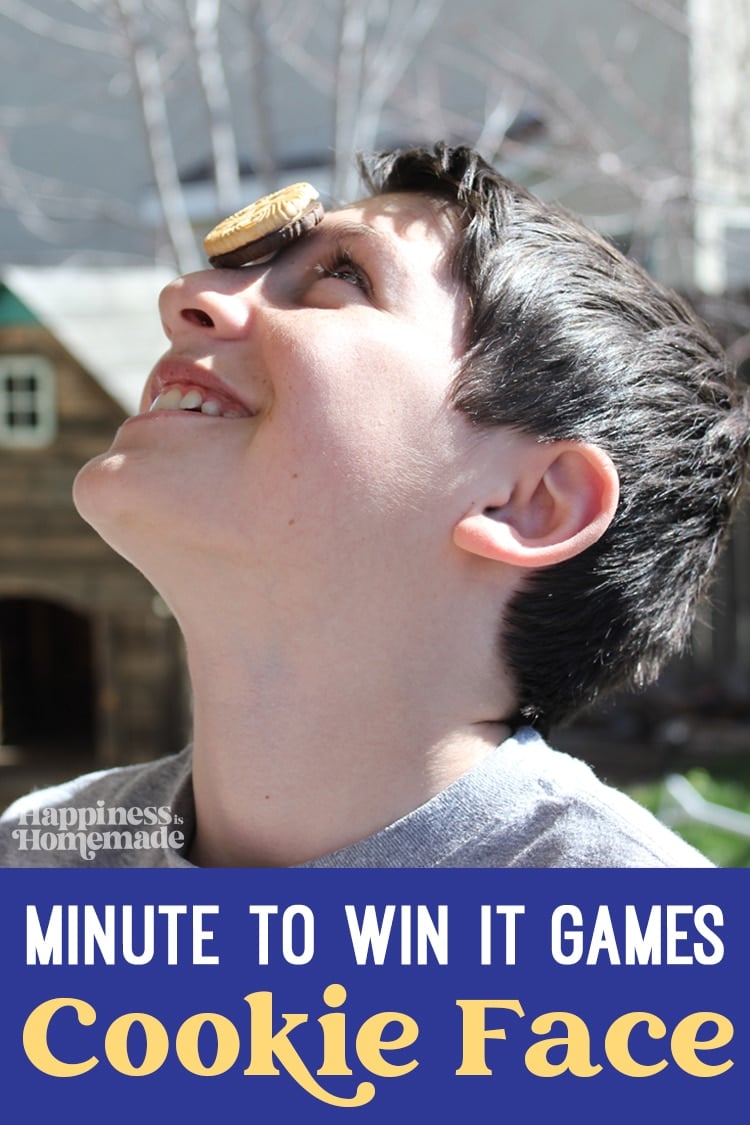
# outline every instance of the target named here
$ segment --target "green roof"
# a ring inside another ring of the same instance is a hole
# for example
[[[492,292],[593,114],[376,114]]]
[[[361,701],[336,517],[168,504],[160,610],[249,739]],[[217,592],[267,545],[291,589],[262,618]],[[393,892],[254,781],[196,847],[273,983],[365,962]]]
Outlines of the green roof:
[[[37,318],[28,308],[25,304],[21,302],[7,286],[0,284],[0,327],[5,326],[36,324],[40,323]]]

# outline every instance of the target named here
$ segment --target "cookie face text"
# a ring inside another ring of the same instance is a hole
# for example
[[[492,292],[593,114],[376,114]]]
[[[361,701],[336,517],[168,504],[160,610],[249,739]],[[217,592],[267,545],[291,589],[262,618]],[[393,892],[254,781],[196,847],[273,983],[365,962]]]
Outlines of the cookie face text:
[[[350,1019],[346,1011],[347,989],[334,981],[324,989],[319,1011],[294,1012],[288,996],[279,1001],[271,991],[257,991],[244,995],[241,1019],[214,1012],[196,1012],[178,1025],[147,1012],[126,1012],[105,1025],[92,1004],[79,997],[57,997],[41,1002],[29,1015],[22,1031],[25,1056],[38,1071],[57,1078],[75,1078],[103,1065],[124,1076],[138,1078],[158,1072],[172,1055],[183,1070],[198,1077],[213,1077],[238,1067],[244,1076],[285,1076],[316,1100],[338,1107],[357,1108],[375,1099],[379,1081],[404,1077],[429,1061],[418,1056],[419,1024],[411,1014],[395,1010],[379,1010],[360,1022]],[[568,1011],[527,1012],[519,998],[457,999],[455,1012],[446,1012],[446,1033],[457,1038],[457,1077],[501,1078],[511,1068],[522,1066],[535,1077],[550,1078],[565,1074],[586,1080],[610,1070],[633,1079],[653,1078],[674,1068],[699,1078],[719,1077],[734,1065],[729,1050],[735,1030],[731,1021],[719,1012],[689,1011],[669,1025],[656,1012],[632,1011],[614,1015],[602,1037],[593,1035],[584,1016]],[[139,1046],[131,1050],[129,1032],[137,1026]],[[199,1035],[208,1026],[211,1037]]]

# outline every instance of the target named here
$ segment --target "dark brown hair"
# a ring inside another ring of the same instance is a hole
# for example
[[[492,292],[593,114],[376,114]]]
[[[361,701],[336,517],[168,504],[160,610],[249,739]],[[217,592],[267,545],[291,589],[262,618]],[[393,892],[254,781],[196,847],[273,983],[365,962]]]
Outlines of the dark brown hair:
[[[383,153],[363,162],[364,177],[372,193],[419,192],[449,201],[461,218],[462,233],[455,251],[455,270],[471,297],[471,326],[463,371],[454,387],[454,403],[478,426],[510,426],[546,441],[572,440],[596,443],[610,454],[620,474],[621,498],[614,520],[601,540],[574,559],[531,573],[512,600],[501,627],[500,650],[516,681],[519,720],[547,729],[616,686],[641,686],[654,678],[666,659],[683,648],[690,632],[696,602],[705,588],[741,490],[750,436],[747,393],[740,390],[718,344],[686,304],[572,215],[547,205],[500,174],[471,149],[437,147]]]

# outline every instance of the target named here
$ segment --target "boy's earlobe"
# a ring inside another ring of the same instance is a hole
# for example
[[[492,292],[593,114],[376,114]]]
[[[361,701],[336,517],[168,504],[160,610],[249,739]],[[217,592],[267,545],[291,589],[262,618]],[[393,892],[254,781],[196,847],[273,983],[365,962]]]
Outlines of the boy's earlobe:
[[[527,457],[521,458],[508,502],[471,509],[455,524],[453,536],[455,546],[478,556],[524,569],[553,565],[580,554],[599,539],[612,521],[619,500],[619,481],[617,471],[609,455],[597,445],[572,442],[537,442]]]

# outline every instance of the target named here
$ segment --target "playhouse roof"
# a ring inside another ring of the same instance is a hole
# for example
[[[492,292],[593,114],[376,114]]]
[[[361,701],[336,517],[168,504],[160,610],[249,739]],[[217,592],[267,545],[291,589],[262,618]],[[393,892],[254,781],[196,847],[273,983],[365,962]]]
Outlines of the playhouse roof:
[[[74,267],[7,267],[2,274],[2,282],[61,343],[127,413],[134,413],[145,378],[167,345],[157,312],[157,298],[161,289],[174,274],[162,267],[108,268]]]

